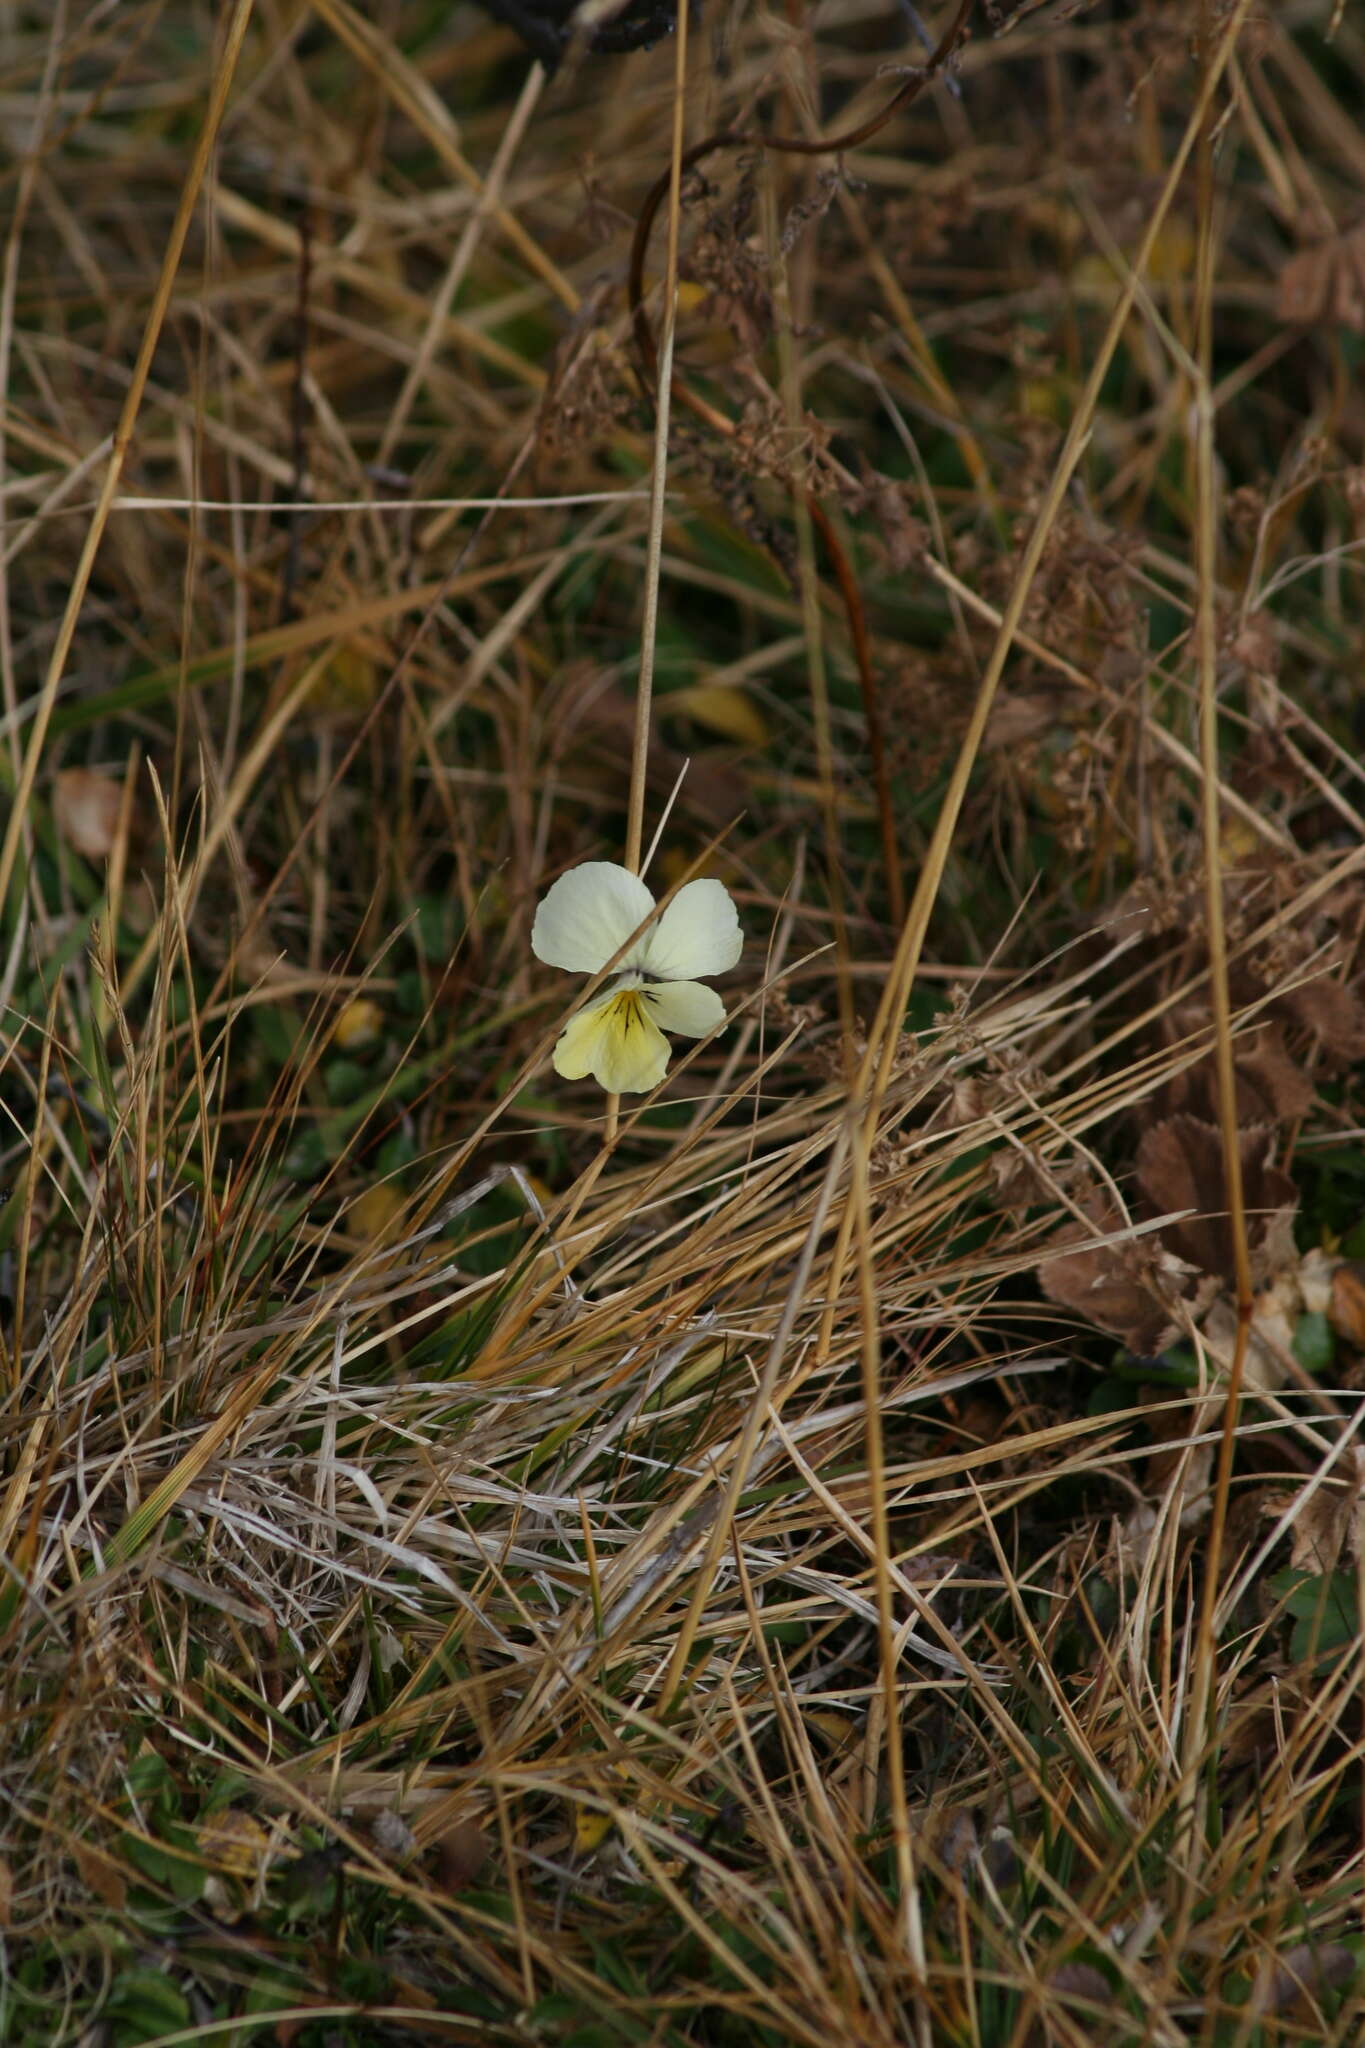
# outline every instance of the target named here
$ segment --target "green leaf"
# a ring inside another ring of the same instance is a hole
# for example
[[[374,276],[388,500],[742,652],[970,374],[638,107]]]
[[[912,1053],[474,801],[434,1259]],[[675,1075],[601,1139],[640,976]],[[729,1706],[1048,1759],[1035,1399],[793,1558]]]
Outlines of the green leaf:
[[[1291,1569],[1273,1575],[1269,1582],[1271,1592],[1281,1599],[1295,1621],[1290,1643],[1290,1656],[1297,1664],[1318,1664],[1334,1661],[1355,1643],[1360,1628],[1355,1574],[1346,1572],[1308,1576]]]
[[[115,2038],[119,2044],[149,2043],[190,2026],[191,2014],[187,1999],[164,1973],[147,1967],[123,1971],[113,1980],[104,2015],[116,2023]]]
[[[396,1008],[402,1013],[409,1016],[420,1016],[425,1006],[425,990],[421,974],[415,970],[407,970],[398,976],[394,992]]]
[[[1321,1376],[1331,1368],[1335,1355],[1335,1335],[1326,1314],[1311,1312],[1301,1316],[1297,1323],[1292,1342],[1293,1354],[1306,1371],[1315,1376]]]
[[[125,1781],[129,1799],[143,1801],[152,1799],[171,1784],[171,1773],[165,1759],[157,1752],[149,1748],[133,1759],[126,1770]]]
[[[442,961],[450,950],[452,942],[450,907],[447,899],[427,896],[418,899],[415,933],[419,950],[427,960]]]
[[[329,1142],[330,1135],[324,1127],[314,1125],[300,1132],[288,1150],[284,1162],[284,1170],[290,1177],[300,1180],[310,1180],[319,1177],[335,1157],[337,1148]]]
[[[417,1146],[411,1133],[405,1129],[400,1129],[390,1135],[381,1146],[377,1155],[376,1168],[377,1177],[383,1179],[397,1173],[414,1161],[417,1156]]]
[[[206,1874],[197,1862],[179,1854],[164,1842],[150,1840],[127,1833],[120,1840],[120,1850],[125,1860],[152,1884],[171,1893],[177,1900],[188,1903],[198,1899],[202,1893]]]
[[[370,1083],[369,1071],[359,1062],[347,1057],[338,1057],[326,1063],[324,1070],[324,1083],[329,1102],[339,1106],[351,1105],[360,1097]]]

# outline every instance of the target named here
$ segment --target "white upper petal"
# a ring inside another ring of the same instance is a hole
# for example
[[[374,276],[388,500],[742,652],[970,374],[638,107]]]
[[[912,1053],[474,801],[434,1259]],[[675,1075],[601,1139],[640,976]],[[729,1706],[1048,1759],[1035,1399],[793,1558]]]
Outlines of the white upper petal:
[[[625,867],[609,862],[586,862],[560,876],[538,907],[531,936],[533,953],[543,962],[572,972],[593,973],[602,969],[653,909],[654,897],[640,878]]]
[[[689,1037],[700,1038],[719,1028],[725,1021],[724,1005],[715,991],[706,985],[691,981],[676,981],[643,986],[647,1015],[663,1030]]]
[[[726,972],[736,964],[742,951],[743,937],[735,905],[724,885],[713,879],[696,879],[681,888],[624,963],[660,980],[687,980]]]

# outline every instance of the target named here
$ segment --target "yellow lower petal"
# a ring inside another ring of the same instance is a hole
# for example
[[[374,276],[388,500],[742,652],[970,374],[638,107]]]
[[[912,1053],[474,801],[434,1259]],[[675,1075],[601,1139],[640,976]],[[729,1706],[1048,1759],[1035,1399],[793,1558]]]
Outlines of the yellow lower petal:
[[[669,1056],[669,1044],[648,1014],[641,990],[636,987],[616,991],[570,1020],[554,1049],[553,1062],[556,1072],[566,1079],[578,1079],[590,1073],[610,1093],[642,1093],[653,1089],[665,1075]]]

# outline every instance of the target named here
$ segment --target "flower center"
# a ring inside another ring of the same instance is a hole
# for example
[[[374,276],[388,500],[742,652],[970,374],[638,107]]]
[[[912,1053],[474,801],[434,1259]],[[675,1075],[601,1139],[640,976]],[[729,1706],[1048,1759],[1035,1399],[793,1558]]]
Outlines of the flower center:
[[[605,1007],[606,1015],[612,1025],[626,1037],[638,1025],[643,1025],[646,1020],[645,1004],[647,999],[647,992],[639,983],[620,988],[612,997]]]

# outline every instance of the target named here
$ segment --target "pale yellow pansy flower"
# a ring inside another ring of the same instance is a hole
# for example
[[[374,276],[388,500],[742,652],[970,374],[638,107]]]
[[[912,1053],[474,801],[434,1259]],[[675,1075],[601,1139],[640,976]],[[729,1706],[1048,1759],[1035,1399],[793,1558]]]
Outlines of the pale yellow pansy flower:
[[[567,1024],[553,1051],[554,1070],[568,1080],[591,1074],[610,1094],[651,1091],[665,1075],[670,1052],[664,1031],[700,1039],[723,1025],[726,1015],[719,996],[695,977],[724,973],[738,962],[744,940],[733,900],[720,881],[700,878],[684,885],[656,917],[654,896],[636,874],[615,863],[588,861],[558,878],[538,907],[532,931],[532,950],[544,963],[584,975],[597,973],[637,934],[619,961],[613,981]]]

